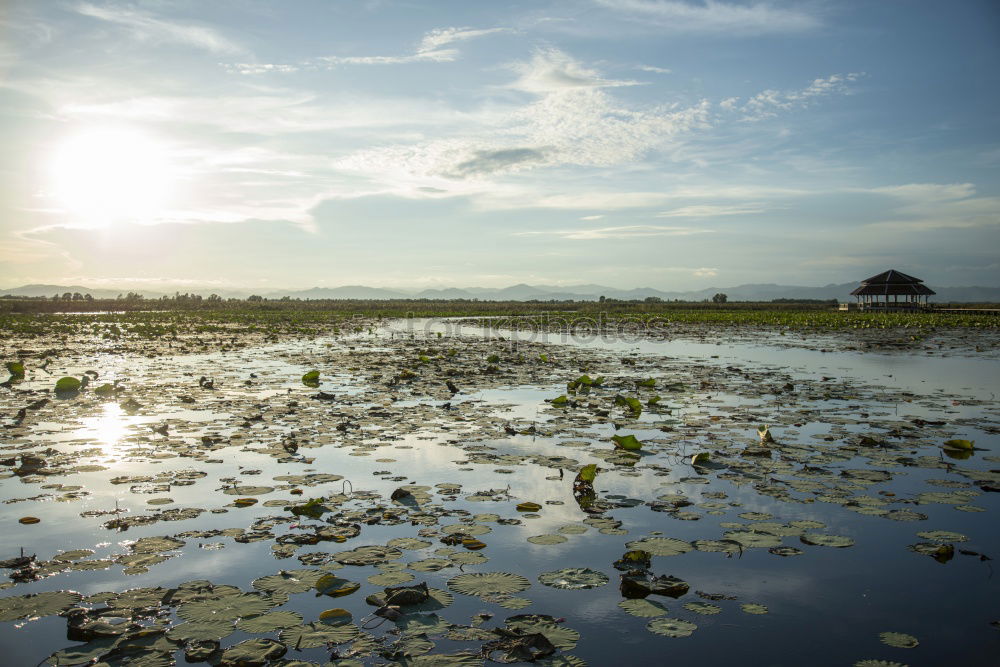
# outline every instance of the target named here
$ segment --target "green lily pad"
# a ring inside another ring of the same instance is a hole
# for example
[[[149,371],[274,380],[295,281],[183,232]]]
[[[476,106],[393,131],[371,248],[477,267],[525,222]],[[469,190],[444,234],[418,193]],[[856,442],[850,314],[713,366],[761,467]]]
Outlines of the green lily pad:
[[[679,619],[671,618],[657,618],[650,621],[646,627],[650,632],[669,637],[677,638],[690,636],[699,627],[693,623]]]
[[[605,585],[609,582],[609,578],[603,573],[587,568],[564,568],[559,570],[541,573],[538,578],[539,582],[547,586],[568,590],[577,590],[594,588]]]
[[[68,376],[59,379],[56,383],[55,390],[58,393],[70,393],[79,391],[82,384],[78,378]]]
[[[627,451],[639,451],[642,447],[642,443],[633,435],[622,435],[624,436],[615,435],[610,439],[615,442],[615,447]]]
[[[723,610],[718,605],[702,602],[693,601],[684,604],[683,606],[690,611],[704,615],[714,615],[719,613]]]
[[[234,621],[240,618],[261,615],[276,605],[274,600],[258,594],[248,593],[241,593],[212,599],[197,600],[183,604],[177,609],[177,615],[184,620],[195,622],[217,620]]]
[[[505,625],[512,630],[518,630],[526,634],[541,633],[557,648],[564,651],[573,650],[580,638],[579,632],[556,621],[554,617],[543,614],[523,614],[509,617],[505,621]]]
[[[656,617],[665,615],[669,612],[663,605],[658,602],[645,599],[627,599],[618,603],[618,606],[631,615],[639,617]]]
[[[804,544],[841,548],[851,547],[855,544],[854,540],[845,536],[839,536],[816,533],[806,533],[799,538]]]
[[[655,556],[673,556],[682,554],[694,549],[690,543],[676,538],[660,537],[649,537],[639,540],[637,540],[626,543],[626,547],[630,550],[638,550],[645,551]]]
[[[768,608],[764,605],[753,603],[745,603],[741,605],[741,610],[746,613],[754,615],[761,615],[769,613]]]
[[[285,655],[287,649],[285,645],[272,639],[261,638],[246,640],[226,649],[221,655],[219,664],[224,667],[257,667],[262,666]]]
[[[211,621],[190,622],[182,623],[173,627],[166,633],[170,639],[183,642],[220,640],[232,634],[236,628],[230,620],[209,620]]]
[[[517,593],[525,590],[531,586],[530,581],[521,575],[504,572],[482,572],[460,574],[448,580],[447,584],[450,589],[464,595],[476,596]]]
[[[235,626],[243,632],[252,633],[265,633],[298,625],[303,622],[303,617],[299,613],[292,611],[283,610],[279,611],[272,611],[258,616],[241,619]]]
[[[81,594],[71,591],[50,591],[40,593],[0,598],[0,621],[9,621],[23,618],[48,616],[58,614],[79,602],[82,598]]]
[[[327,573],[320,570],[301,569],[295,570],[282,571],[276,574],[258,578],[250,584],[257,590],[269,593],[281,593],[287,595],[307,592],[315,586],[317,581]]]
[[[935,531],[930,531],[918,532],[917,535],[922,538],[937,542],[964,542],[968,540],[968,537],[960,533],[949,531],[937,530]]]
[[[317,648],[329,643],[339,644],[351,641],[361,634],[359,628],[353,624],[330,625],[323,623],[310,623],[282,629],[278,637],[290,648],[295,650]]]
[[[878,635],[883,644],[898,648],[913,648],[919,645],[919,640],[915,637],[909,634],[892,632],[883,632]]]
[[[545,545],[552,545],[566,542],[567,538],[561,535],[555,534],[544,534],[542,535],[532,536],[527,538],[527,541],[534,544]]]

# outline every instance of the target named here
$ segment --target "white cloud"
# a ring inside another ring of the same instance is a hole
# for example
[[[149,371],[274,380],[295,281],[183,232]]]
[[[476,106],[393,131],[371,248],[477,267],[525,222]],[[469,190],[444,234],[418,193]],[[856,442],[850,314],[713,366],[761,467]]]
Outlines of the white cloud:
[[[636,68],[642,71],[663,74],[669,74],[673,71],[670,69],[655,66],[645,65],[641,65]]]
[[[507,28],[498,28],[482,29],[450,27],[432,30],[424,36],[417,50],[419,52],[432,52],[438,50],[442,47],[455,42],[462,41],[497,33],[508,32]]]
[[[814,29],[820,25],[820,20],[816,15],[808,13],[804,7],[789,9],[777,7],[767,1],[748,4],[739,4],[707,0],[703,3],[695,3],[672,0],[594,0],[598,4],[646,23],[654,23],[657,29],[684,32],[739,34],[759,34],[800,32]]]
[[[1000,226],[1000,196],[976,196],[976,187],[970,183],[943,184],[929,183],[910,184],[854,190],[890,196],[899,203],[893,211],[894,218],[865,225],[870,229],[880,229],[890,231],[918,231],[936,229],[962,229]]]
[[[864,76],[863,72],[862,73],[834,74],[824,78],[817,78],[804,89],[796,91],[779,91],[771,89],[763,91],[752,97],[740,107],[736,98],[729,98],[720,105],[729,110],[739,109],[743,114],[742,121],[758,121],[777,116],[779,112],[805,108],[818,98],[835,94],[850,94],[849,84]]]
[[[760,213],[766,210],[762,205],[756,204],[750,205],[735,205],[731,206],[717,205],[694,205],[681,207],[667,211],[660,212],[655,216],[660,218],[681,217],[712,217]]]
[[[708,233],[712,233],[712,230],[697,228],[654,225],[632,225],[630,226],[607,227],[596,229],[579,229],[544,231],[518,232],[513,236],[557,236],[565,239],[580,240],[626,239],[640,237],[669,236],[687,236]]]
[[[531,61],[516,64],[511,67],[520,74],[519,79],[511,84],[511,88],[533,93],[543,94],[575,89],[588,89],[642,85],[639,81],[604,79],[597,71],[587,68],[567,54],[557,49],[549,48],[537,50]]]
[[[214,53],[238,53],[244,51],[241,47],[213,29],[198,25],[181,23],[165,20],[140,11],[116,7],[98,6],[87,3],[81,3],[74,9],[80,14],[93,18],[127,27],[136,40],[158,43],[173,43],[199,47]]]

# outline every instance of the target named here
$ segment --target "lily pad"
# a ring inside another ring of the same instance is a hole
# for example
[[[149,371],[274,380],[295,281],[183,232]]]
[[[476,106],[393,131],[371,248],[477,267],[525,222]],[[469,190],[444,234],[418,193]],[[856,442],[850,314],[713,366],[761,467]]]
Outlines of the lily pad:
[[[525,590],[531,586],[530,581],[521,575],[504,572],[482,572],[460,574],[448,580],[447,584],[450,589],[464,595],[476,596],[517,593]]]
[[[650,632],[669,637],[677,638],[690,636],[699,627],[693,623],[679,619],[671,618],[655,618],[648,623],[646,627]]]
[[[170,639],[183,642],[198,641],[214,641],[223,639],[233,633],[236,628],[230,620],[209,620],[211,621],[190,622],[182,623],[173,627],[166,633]]]
[[[331,625],[323,623],[310,623],[282,629],[278,637],[289,647],[295,650],[317,648],[329,643],[339,644],[351,641],[361,634],[359,628],[354,624]]]
[[[285,655],[287,649],[285,645],[272,639],[261,638],[246,640],[228,648],[221,655],[219,664],[225,667],[256,667],[264,665]]]
[[[8,621],[23,618],[48,616],[57,614],[73,606],[83,598],[80,594],[72,591],[50,591],[40,593],[0,598],[0,621]]]
[[[637,540],[626,543],[626,547],[630,550],[638,550],[645,551],[655,556],[673,556],[682,554],[694,549],[690,543],[676,538],[660,537],[649,537],[639,540]]]
[[[618,603],[618,606],[631,615],[639,617],[656,617],[665,615],[669,612],[663,605],[658,602],[645,599],[626,599]]]
[[[559,570],[541,573],[537,579],[544,585],[560,589],[571,590],[589,589],[605,585],[609,582],[609,578],[603,573],[587,568],[565,568]]]
[[[919,645],[919,640],[915,637],[909,634],[892,632],[883,632],[878,635],[883,644],[898,648],[913,648]]]

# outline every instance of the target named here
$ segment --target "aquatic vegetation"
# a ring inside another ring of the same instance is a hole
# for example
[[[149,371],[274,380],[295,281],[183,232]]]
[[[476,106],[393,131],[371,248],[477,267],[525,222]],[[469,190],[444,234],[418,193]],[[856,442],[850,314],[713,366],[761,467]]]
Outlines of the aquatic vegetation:
[[[88,662],[170,664],[187,659],[232,665],[269,659],[282,664],[325,663],[483,664],[483,657],[535,657],[540,664],[601,664],[609,626],[632,634],[637,659],[659,653],[667,637],[715,637],[721,626],[752,647],[751,628],[815,638],[809,613],[795,605],[796,583],[808,578],[860,638],[873,632],[850,618],[855,589],[888,579],[898,591],[906,568],[921,572],[922,595],[952,595],[975,607],[990,591],[991,556],[999,545],[991,520],[1000,484],[995,443],[1000,424],[995,400],[966,380],[900,380],[858,373],[844,354],[811,369],[781,363],[790,346],[779,342],[772,362],[744,360],[723,345],[699,348],[698,356],[607,346],[566,345],[380,327],[375,317],[355,323],[315,311],[296,318],[287,310],[270,313],[167,313],[47,317],[12,328],[8,359],[23,359],[24,376],[0,393],[5,439],[0,449],[0,500],[10,505],[12,540],[1,557],[0,634],[16,645],[20,625],[59,614],[75,647],[52,652],[49,664]],[[914,602],[911,613],[888,618],[922,637],[941,620]],[[988,628],[943,620],[973,646]],[[68,400],[54,400],[60,376],[80,382]],[[61,646],[61,637],[49,648],[24,648],[36,662]],[[685,642],[670,642],[680,661],[696,659]],[[843,595],[816,572],[841,573]],[[846,644],[838,650],[846,665],[859,659]],[[904,648],[915,636],[883,633]],[[582,609],[602,609],[599,624]],[[919,651],[942,651],[925,640]]]

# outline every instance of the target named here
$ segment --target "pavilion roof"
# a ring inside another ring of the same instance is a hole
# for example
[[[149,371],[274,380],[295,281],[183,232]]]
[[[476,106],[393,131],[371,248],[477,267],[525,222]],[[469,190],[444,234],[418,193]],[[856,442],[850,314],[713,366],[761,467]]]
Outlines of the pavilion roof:
[[[922,280],[892,269],[862,281],[861,286],[852,291],[852,295],[933,295],[936,293],[924,285]]]

